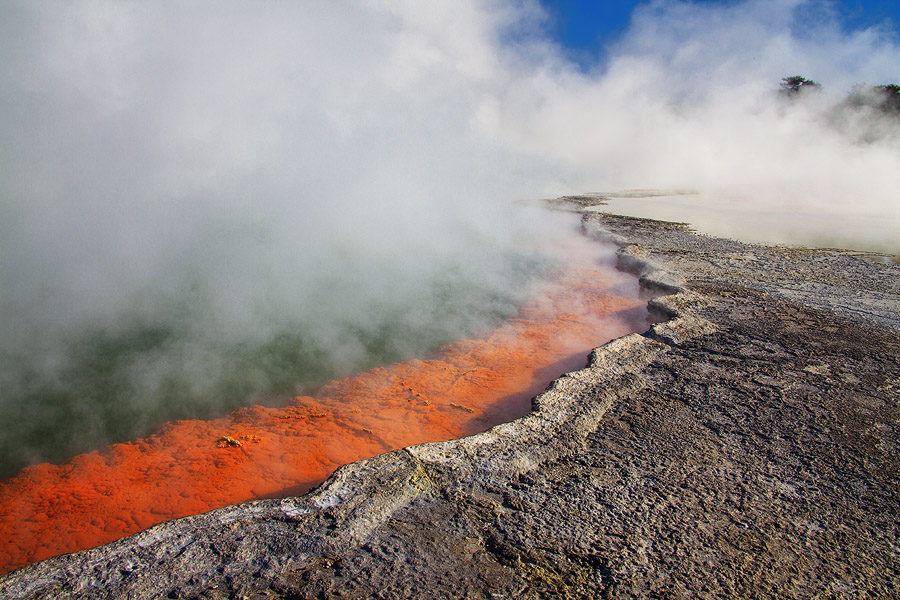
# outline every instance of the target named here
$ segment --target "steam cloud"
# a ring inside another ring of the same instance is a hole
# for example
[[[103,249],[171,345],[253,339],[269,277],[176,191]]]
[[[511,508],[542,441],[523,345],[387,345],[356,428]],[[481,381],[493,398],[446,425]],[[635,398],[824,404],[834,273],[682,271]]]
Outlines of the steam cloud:
[[[896,81],[900,47],[887,30],[848,31],[818,2],[767,0],[720,4],[655,1],[637,8],[625,36],[610,43],[592,71],[579,70],[546,36],[547,17],[534,0],[471,0],[437,3],[363,1],[336,3],[159,2],[55,3],[20,0],[0,7],[0,404],[2,453],[11,457],[7,470],[34,460],[58,459],[43,441],[75,451],[83,439],[120,438],[161,418],[212,411],[289,381],[333,376],[378,360],[395,359],[470,332],[513,308],[528,280],[563,255],[571,221],[509,206],[511,200],[591,190],[647,187],[709,191],[737,204],[818,213],[870,215],[900,232],[896,177],[900,170],[900,134],[895,123],[861,111],[835,122],[831,110],[852,84]],[[782,76],[800,73],[824,83],[825,93],[789,104],[772,92]],[[79,424],[60,432],[60,421]]]

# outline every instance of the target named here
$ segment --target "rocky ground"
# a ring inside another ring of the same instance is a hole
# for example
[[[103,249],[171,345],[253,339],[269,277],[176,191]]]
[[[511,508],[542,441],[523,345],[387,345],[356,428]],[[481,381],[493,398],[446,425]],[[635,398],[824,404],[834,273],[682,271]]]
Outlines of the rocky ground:
[[[2,598],[656,598],[769,597],[788,598],[900,598],[900,267],[885,257],[864,253],[763,247],[696,235],[679,225],[592,213],[583,220],[587,233],[619,244],[620,266],[639,275],[646,289],[660,295],[649,302],[666,321],[593,351],[586,368],[559,379],[534,401],[534,412],[519,420],[463,440],[416,446],[343,467],[321,487],[302,497],[249,503],[166,523],[109,545],[31,565],[0,578]]]

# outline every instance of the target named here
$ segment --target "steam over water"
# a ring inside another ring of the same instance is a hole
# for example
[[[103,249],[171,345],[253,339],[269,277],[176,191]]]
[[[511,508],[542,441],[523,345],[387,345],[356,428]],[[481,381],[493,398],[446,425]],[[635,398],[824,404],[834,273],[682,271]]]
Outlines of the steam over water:
[[[848,31],[818,2],[767,0],[721,4],[659,1],[638,8],[624,37],[611,41],[593,68],[578,68],[545,36],[546,18],[539,4],[530,0],[429,2],[257,3],[238,2],[114,3],[13,0],[0,6],[0,428],[0,477],[34,461],[59,461],[87,448],[144,434],[166,419],[219,415],[252,401],[269,403],[375,364],[408,358],[455,339],[480,332],[513,312],[534,281],[565,261],[573,221],[513,205],[515,200],[587,191],[643,187],[700,191],[732,202],[834,216],[822,227],[839,227],[848,213],[897,224],[900,145],[897,122],[862,109],[838,114],[833,110],[853,83],[895,83],[900,56],[896,36],[884,30]],[[823,83],[823,93],[791,103],[773,93],[782,77],[799,73]]]
[[[185,420],[169,423],[150,436],[80,455],[60,466],[42,464],[27,468],[0,483],[0,574],[35,560],[108,542],[166,520],[252,499],[298,494],[320,482],[340,465],[401,447],[469,435],[527,414],[533,398],[561,373],[582,368],[592,346],[646,327],[648,314],[634,277],[613,270],[610,248],[598,254],[595,242],[572,236],[572,259],[553,280],[539,285],[511,319],[475,338],[453,342],[419,359],[378,367],[325,385],[312,396],[294,396],[283,408],[245,407],[213,420]]]

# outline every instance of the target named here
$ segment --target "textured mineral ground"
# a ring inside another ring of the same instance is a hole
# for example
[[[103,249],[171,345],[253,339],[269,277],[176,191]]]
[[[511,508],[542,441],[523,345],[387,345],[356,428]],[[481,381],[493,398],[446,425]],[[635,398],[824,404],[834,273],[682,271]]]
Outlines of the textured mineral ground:
[[[619,267],[640,277],[652,310],[668,320],[595,349],[584,367],[557,380],[534,400],[531,414],[461,440],[408,447],[342,467],[321,486],[301,497],[250,502],[161,524],[108,545],[30,565],[0,578],[0,598],[694,598],[699,597],[900,598],[900,267],[883,256],[857,252],[758,246],[697,235],[681,225],[591,213],[583,218],[586,233],[619,244]]]

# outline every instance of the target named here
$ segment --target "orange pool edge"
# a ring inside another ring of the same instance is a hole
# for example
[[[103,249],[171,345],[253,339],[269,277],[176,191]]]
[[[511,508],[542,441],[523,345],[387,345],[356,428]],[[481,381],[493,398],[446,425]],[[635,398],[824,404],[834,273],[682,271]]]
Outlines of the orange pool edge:
[[[590,350],[612,339],[647,327],[647,314],[633,278],[586,259],[568,267],[557,281],[547,284],[515,316],[484,336],[447,345],[427,358],[377,368],[325,385],[312,397],[294,397],[284,408],[247,407],[215,420],[185,420],[165,424],[148,437],[80,455],[61,465],[42,464],[29,467],[0,483],[0,574],[52,556],[101,545],[170,519],[204,512],[246,500],[297,495],[317,485],[343,464],[414,444],[460,438],[529,413],[532,398],[561,374],[583,367]]]

